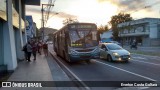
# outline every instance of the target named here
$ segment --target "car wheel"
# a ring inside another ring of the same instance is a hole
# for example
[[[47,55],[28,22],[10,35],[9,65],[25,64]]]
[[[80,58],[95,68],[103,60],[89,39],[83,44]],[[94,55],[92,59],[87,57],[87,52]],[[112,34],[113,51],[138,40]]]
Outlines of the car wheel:
[[[111,55],[107,55],[107,60],[111,62],[112,60],[112,59]]]

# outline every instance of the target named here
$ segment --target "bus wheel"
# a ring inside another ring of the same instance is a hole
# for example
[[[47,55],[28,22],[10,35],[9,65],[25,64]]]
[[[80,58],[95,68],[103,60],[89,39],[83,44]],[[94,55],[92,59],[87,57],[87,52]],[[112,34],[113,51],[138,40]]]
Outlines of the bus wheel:
[[[67,60],[65,52],[63,50],[63,57],[66,61]]]

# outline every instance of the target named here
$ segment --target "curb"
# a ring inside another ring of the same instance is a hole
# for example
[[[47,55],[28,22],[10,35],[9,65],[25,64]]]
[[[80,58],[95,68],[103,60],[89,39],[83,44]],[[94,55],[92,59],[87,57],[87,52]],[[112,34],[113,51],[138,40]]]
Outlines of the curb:
[[[144,56],[147,56],[156,58],[160,58],[160,56],[154,56],[141,54],[134,53],[130,53],[132,54]]]
[[[57,57],[54,56],[52,52],[49,51],[49,52],[56,61],[58,65],[61,69],[68,77],[71,81],[73,81],[75,86],[77,86],[74,88],[77,88],[81,90],[90,90],[90,88],[77,77],[73,72],[68,69],[70,68],[68,68],[64,65],[60,64],[62,65],[59,64],[63,62],[59,61],[58,61]]]

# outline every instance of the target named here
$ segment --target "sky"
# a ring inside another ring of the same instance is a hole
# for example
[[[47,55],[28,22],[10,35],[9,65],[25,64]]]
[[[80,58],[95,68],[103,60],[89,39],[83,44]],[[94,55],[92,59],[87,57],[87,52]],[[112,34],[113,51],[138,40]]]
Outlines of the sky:
[[[119,12],[130,13],[133,18],[134,19],[147,18],[145,17],[156,18],[160,18],[160,0],[55,0],[54,6],[51,11],[53,13],[51,13],[48,21],[47,22],[46,27],[57,29],[59,29],[63,27],[63,20],[67,19],[68,18],[76,19],[80,22],[86,22],[98,24],[96,26],[107,25],[113,15],[117,15]],[[33,19],[39,29],[41,26],[41,7],[43,6],[33,6],[27,5],[26,8],[26,15],[32,15]],[[48,0],[41,0],[41,4],[47,4],[48,2]]]

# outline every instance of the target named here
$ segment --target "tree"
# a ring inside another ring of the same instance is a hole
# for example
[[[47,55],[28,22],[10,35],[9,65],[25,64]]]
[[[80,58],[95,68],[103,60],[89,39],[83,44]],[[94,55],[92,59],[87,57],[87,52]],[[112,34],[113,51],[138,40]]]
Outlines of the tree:
[[[120,13],[117,15],[115,15],[111,17],[111,21],[108,23],[112,26],[113,36],[114,41],[115,40],[119,40],[118,33],[119,33],[119,29],[117,25],[121,23],[127,22],[133,20],[131,16],[129,15],[131,14]]]
[[[68,19],[63,20],[63,24],[66,25],[72,23],[77,23],[79,21],[76,19],[70,18],[66,18]]]
[[[100,25],[102,26],[98,27],[98,32],[101,34],[104,32],[108,31],[109,29],[107,25],[104,26]]]

